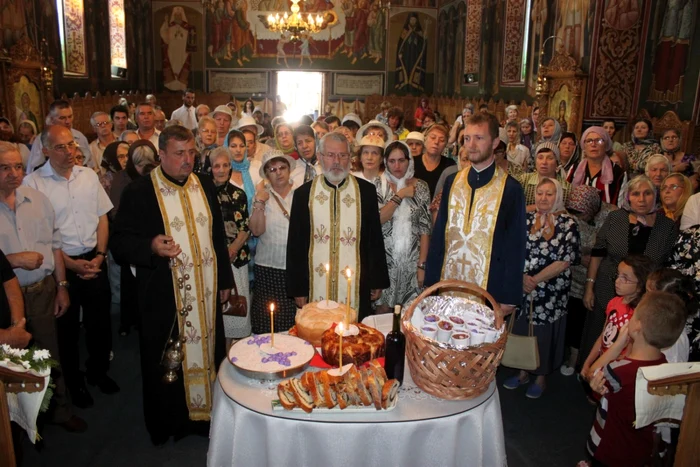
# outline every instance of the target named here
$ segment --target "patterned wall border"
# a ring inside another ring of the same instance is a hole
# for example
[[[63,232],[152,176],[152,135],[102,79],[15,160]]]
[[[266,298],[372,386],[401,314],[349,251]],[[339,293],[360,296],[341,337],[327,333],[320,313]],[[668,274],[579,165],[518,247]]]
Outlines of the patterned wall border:
[[[464,73],[476,75],[475,85],[478,80],[480,71],[481,55],[482,20],[484,8],[483,0],[467,0],[467,21],[465,37],[465,46]]]
[[[502,58],[503,62],[501,74],[501,85],[523,85],[522,71],[523,37],[525,28],[526,6],[526,0],[509,0],[506,2],[505,17],[505,22],[503,38],[503,51]]]

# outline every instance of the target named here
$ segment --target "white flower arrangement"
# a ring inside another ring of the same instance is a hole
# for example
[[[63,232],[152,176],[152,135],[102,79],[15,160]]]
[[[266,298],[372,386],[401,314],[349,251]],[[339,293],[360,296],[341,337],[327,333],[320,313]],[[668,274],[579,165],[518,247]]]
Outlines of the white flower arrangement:
[[[56,361],[52,359],[49,351],[35,347],[27,349],[17,349],[3,343],[0,347],[0,364],[8,363],[12,365],[2,365],[7,366],[22,367],[27,371],[43,376],[49,373],[51,368],[59,365]]]

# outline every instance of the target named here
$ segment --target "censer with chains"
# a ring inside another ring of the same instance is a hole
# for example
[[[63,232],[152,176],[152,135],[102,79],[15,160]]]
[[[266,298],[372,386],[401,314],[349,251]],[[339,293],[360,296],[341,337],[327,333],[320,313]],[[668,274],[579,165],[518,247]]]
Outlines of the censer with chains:
[[[177,259],[173,258],[170,263],[173,271],[177,278],[178,293],[181,298],[181,306],[177,311],[163,354],[161,363],[165,370],[166,370],[162,378],[163,382],[169,384],[175,382],[178,378],[177,372],[180,370],[185,356],[183,347],[186,341],[186,336],[184,332],[184,326],[187,317],[193,308],[191,304],[187,304],[192,286],[186,283],[190,278],[189,274],[186,274],[182,277],[177,277]],[[182,318],[182,323],[179,327],[179,338],[173,338],[172,333],[175,325],[178,321],[178,313]]]

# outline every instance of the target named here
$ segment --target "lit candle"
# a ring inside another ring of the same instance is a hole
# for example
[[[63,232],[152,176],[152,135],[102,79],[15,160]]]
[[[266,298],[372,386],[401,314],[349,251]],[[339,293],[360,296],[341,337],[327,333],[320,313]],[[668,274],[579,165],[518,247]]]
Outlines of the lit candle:
[[[275,305],[274,303],[270,303],[269,308],[270,308],[271,332],[271,347],[274,347],[274,313]]]
[[[330,296],[330,264],[326,262],[325,267],[326,274],[327,280],[327,288],[326,297],[327,305],[329,304]]]
[[[345,326],[347,327],[349,323],[350,304],[351,288],[351,271],[349,267],[345,270],[347,278],[348,283],[348,287],[346,301],[347,309],[345,315]]]
[[[338,323],[337,327],[339,336],[339,371],[342,369],[343,365],[342,361],[343,357],[343,341],[344,327],[342,322]]]

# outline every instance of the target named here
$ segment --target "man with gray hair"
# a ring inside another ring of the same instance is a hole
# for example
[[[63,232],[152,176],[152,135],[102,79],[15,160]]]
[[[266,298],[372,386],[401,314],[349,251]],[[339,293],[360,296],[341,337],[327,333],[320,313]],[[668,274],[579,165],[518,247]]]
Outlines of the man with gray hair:
[[[90,151],[95,162],[95,168],[100,168],[104,151],[106,147],[117,139],[113,133],[113,125],[110,115],[105,112],[99,111],[92,114],[90,119],[90,123],[98,137],[93,142],[89,144]]]
[[[145,99],[145,101],[149,104],[156,110],[160,109],[160,106],[157,105],[157,98],[152,94],[148,94]]]
[[[135,112],[135,117],[138,128],[137,133],[140,139],[148,140],[156,147],[158,147],[158,142],[160,131],[155,127],[156,111],[151,103],[145,102],[138,105]]]
[[[96,166],[90,150],[87,138],[79,131],[73,128],[73,111],[69,102],[65,100],[55,100],[49,107],[49,112],[46,118],[46,125],[60,125],[69,129],[73,135],[75,143],[77,144],[79,151],[83,153],[85,160],[84,165],[93,168]],[[30,173],[41,165],[46,161],[46,157],[43,152],[43,145],[40,138],[36,138],[34,143],[28,160],[26,173]]]
[[[327,299],[346,304],[348,292],[347,282],[351,283],[349,305],[359,311],[358,321],[372,313],[371,302],[379,298],[383,289],[390,286],[375,186],[350,174],[351,151],[349,142],[343,134],[333,132],[325,135],[320,141],[319,156],[322,174],[297,189],[292,203],[287,245],[287,289],[289,296],[294,297],[298,307],[303,307],[306,303]],[[326,274],[330,274],[330,291],[327,297]],[[330,267],[330,273],[324,270],[327,263]],[[350,270],[350,278],[345,274]],[[310,269],[315,272],[310,276]]]

